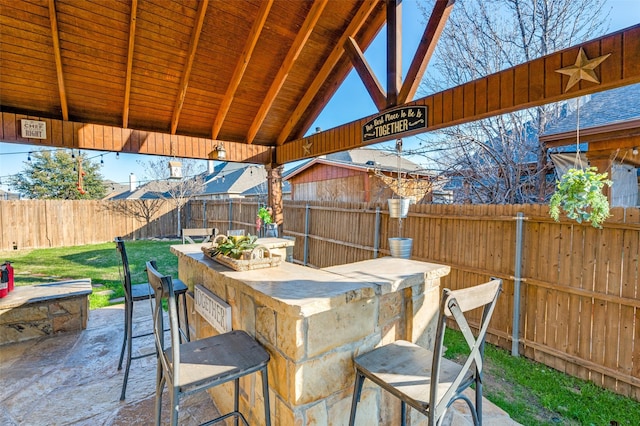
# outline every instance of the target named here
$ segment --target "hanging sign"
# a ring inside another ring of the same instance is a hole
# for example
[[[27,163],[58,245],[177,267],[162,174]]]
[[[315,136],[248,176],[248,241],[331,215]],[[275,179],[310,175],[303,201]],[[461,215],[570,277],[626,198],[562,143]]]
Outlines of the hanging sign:
[[[231,322],[231,306],[218,297],[213,293],[201,285],[196,285],[194,288],[194,304],[196,312],[198,313],[219,332],[222,333],[232,331]]]
[[[23,138],[38,139],[46,139],[46,122],[42,121],[31,120],[25,119],[21,119],[21,135]]]
[[[418,133],[427,128],[426,118],[427,106],[412,106],[410,107],[403,107],[385,112],[373,118],[364,124],[362,128],[362,138],[363,142],[367,142],[380,139],[387,140],[396,137],[406,136]]]

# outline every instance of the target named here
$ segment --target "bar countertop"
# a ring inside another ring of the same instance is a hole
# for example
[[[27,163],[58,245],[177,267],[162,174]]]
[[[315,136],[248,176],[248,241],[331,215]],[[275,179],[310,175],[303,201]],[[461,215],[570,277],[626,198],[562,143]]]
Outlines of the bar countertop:
[[[253,291],[273,300],[274,307],[285,310],[294,315],[304,317],[335,308],[341,305],[361,299],[398,291],[414,285],[432,281],[449,273],[450,268],[447,266],[405,259],[387,257],[359,262],[322,269],[316,269],[287,262],[283,262],[277,267],[244,271],[235,271],[205,256],[201,249],[202,244],[171,245],[171,251],[179,257],[185,256],[237,282],[242,282]]]

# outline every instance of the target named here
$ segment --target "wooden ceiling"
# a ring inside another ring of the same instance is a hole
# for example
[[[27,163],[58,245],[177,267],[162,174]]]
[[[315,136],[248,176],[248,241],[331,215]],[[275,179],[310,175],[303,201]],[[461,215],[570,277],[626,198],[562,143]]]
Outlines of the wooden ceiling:
[[[372,116],[320,132],[303,136],[354,66],[378,108],[383,112],[397,105],[427,107],[428,130],[433,130],[616,87],[640,82],[640,24],[608,35],[419,99],[412,98],[455,0],[437,0],[404,83],[394,58],[401,52],[401,0],[0,0],[0,141],[50,146],[206,159],[223,141],[229,160],[273,165],[365,146],[361,128]],[[387,91],[386,95],[362,55],[387,20]],[[610,55],[597,69],[599,83],[582,80],[569,90],[565,89],[569,77],[556,71],[575,63],[580,47],[591,58]],[[24,118],[44,121],[48,127],[45,140],[22,137],[20,123]]]
[[[302,137],[351,69],[350,59],[344,53],[343,44],[350,37],[364,50],[384,25],[386,15],[384,0],[249,0],[235,1],[211,0],[0,0],[0,109],[5,112],[79,123],[87,123],[247,144],[272,146]]]

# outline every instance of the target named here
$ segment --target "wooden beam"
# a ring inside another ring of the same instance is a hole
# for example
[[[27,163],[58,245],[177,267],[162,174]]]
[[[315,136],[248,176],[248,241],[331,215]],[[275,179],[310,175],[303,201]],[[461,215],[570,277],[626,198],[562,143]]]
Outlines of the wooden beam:
[[[627,85],[640,83],[640,24],[621,31],[565,49],[471,82],[406,103],[402,106],[427,106],[427,132],[519,110],[555,102]],[[276,159],[279,164],[365,146],[362,140],[362,125],[377,115],[372,115],[344,125],[289,142],[283,149],[278,149]],[[569,77],[556,73],[557,69],[574,63],[581,46],[590,58],[611,52],[610,57],[595,70],[600,79],[600,84],[581,80],[566,93],[564,89]],[[513,76],[520,74],[527,70],[528,80],[517,79]],[[454,111],[454,100],[460,100],[464,107]],[[390,139],[398,137],[393,135]]]
[[[172,147],[177,149],[177,156],[183,158],[208,159],[208,153],[212,151],[223,141],[226,150],[228,161],[258,164],[271,164],[273,160],[273,147],[256,144],[250,145],[238,142],[216,140],[194,137],[173,135],[166,133],[127,129],[119,127],[60,120],[21,114],[2,112],[0,116],[0,128],[2,132],[3,142],[35,145],[45,147],[73,148],[77,149],[165,156],[170,155]],[[23,138],[20,134],[20,120],[26,118],[46,122],[48,139],[44,140]],[[110,138],[99,137],[108,134]]]
[[[580,129],[580,137],[588,142],[605,141],[612,139],[621,138],[636,137],[640,136],[640,119],[614,123],[602,126]],[[576,130],[548,135],[539,136],[539,141],[543,143],[548,148],[575,144],[576,140]]]
[[[126,71],[124,96],[123,115],[122,124],[123,128],[128,128],[128,123],[131,85],[132,67],[133,58],[135,43],[135,37],[137,14],[137,8],[138,0],[132,0],[131,5],[131,9],[129,31],[129,36],[127,60]]]
[[[351,59],[351,61],[378,110],[381,111],[387,107],[387,100],[381,84],[370,67],[357,43],[352,37],[348,37],[344,47],[346,52]]]
[[[386,106],[388,108],[398,105],[398,95],[402,80],[402,5],[401,0],[387,0],[387,87]]]
[[[57,18],[55,6],[55,0],[49,0],[49,11],[54,55],[60,100],[62,116],[64,120],[69,120],[66,91],[62,66],[59,37]]]
[[[178,96],[175,103],[172,116],[171,125],[171,134],[175,134],[176,132],[181,112],[188,87],[190,75],[199,40],[202,30],[204,20],[208,4],[208,0],[199,0],[196,18],[196,23],[192,30],[187,57],[182,73]]]
[[[315,121],[329,101],[345,80],[353,68],[349,60],[341,59],[332,71],[333,85],[323,88],[323,96],[315,98],[307,108],[303,116],[295,126],[295,133],[290,133],[289,138],[296,139],[303,136]],[[372,19],[367,20],[367,25],[362,28],[358,34],[360,40],[359,44],[365,48],[370,45],[383,27],[386,20],[386,13],[378,11]],[[377,9],[381,9],[379,5]]]
[[[416,52],[401,88],[397,103],[402,104],[413,99],[416,93],[428,64],[453,7],[455,0],[436,0],[434,7]]]
[[[306,18],[276,75],[259,110],[250,127],[247,136],[247,143],[251,144],[255,137],[267,114],[284,83],[290,71],[313,31],[329,0],[315,0]]]
[[[216,139],[220,131],[235,95],[238,86],[243,77],[252,55],[254,49],[264,25],[274,0],[264,0],[261,4],[260,10],[247,39],[242,53],[239,60],[236,65],[232,78],[221,104],[213,124],[212,133],[212,139]]]
[[[281,146],[288,138],[326,80],[344,53],[343,47],[347,37],[355,36],[378,3],[376,0],[364,0],[348,27],[325,62],[322,68],[318,71],[317,75],[299,102],[297,107],[291,115],[287,123],[280,133],[276,143]]]

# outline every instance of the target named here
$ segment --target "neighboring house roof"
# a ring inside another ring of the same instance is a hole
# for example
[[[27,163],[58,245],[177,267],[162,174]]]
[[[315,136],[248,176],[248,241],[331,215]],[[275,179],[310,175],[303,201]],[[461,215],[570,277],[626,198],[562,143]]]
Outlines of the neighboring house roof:
[[[640,119],[640,84],[634,84],[611,90],[596,93],[580,98],[579,114],[580,124],[580,129],[585,129],[597,127],[623,122]],[[540,135],[546,138],[547,136],[573,131],[575,132],[577,127],[577,117],[578,111],[574,110],[565,117],[549,127]]]
[[[21,197],[19,193],[14,193],[6,191],[0,189],[0,200],[17,200],[21,199]]]
[[[263,165],[249,165],[238,163],[221,163],[214,168],[213,173],[205,173],[203,176],[205,184],[202,193],[197,195],[258,195],[267,193],[267,173]]]
[[[151,181],[138,187],[133,192],[128,189],[110,198],[112,200],[137,199],[147,199],[170,198],[168,192],[172,186],[177,184],[170,181]]]
[[[285,174],[284,179],[288,180],[317,164],[330,165],[364,171],[375,170],[394,172],[398,172],[398,156],[394,153],[378,149],[373,149],[364,148],[341,152],[315,158],[289,171]],[[400,155],[400,172],[426,176],[434,175],[419,165],[408,160]]]
[[[106,189],[107,193],[103,200],[113,199],[123,193],[128,191],[131,185],[126,184],[122,184],[109,180],[102,181]]]

